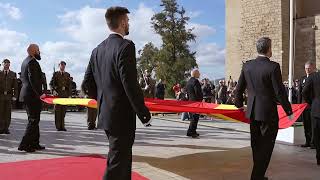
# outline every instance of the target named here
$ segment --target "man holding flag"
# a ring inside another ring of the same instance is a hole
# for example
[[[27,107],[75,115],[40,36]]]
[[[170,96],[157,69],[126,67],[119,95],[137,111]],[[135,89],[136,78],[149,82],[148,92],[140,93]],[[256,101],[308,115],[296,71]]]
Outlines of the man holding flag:
[[[280,103],[288,116],[290,120],[294,119],[292,109],[287,96],[282,80],[280,65],[270,59],[272,55],[271,44],[271,39],[267,37],[262,37],[257,41],[256,46],[258,54],[258,57],[243,64],[242,70],[239,79],[235,92],[235,105],[239,108],[243,108],[246,112],[246,117],[251,120],[250,126],[251,144],[254,164],[251,176],[251,180],[265,180],[269,179],[265,175],[267,169],[270,161],[279,127],[279,119],[277,109],[277,103]],[[246,89],[248,90],[248,106],[246,110],[243,106],[244,99],[243,95]]]
[[[124,38],[129,32],[129,26],[128,9],[123,7],[112,7],[107,10],[105,16],[108,27],[112,32],[109,37],[96,47],[92,52],[91,58],[84,77],[84,86],[91,87],[91,91],[96,92],[96,98],[98,102],[98,128],[104,129],[109,141],[109,150],[107,162],[107,168],[103,179],[108,180],[131,180],[132,154],[132,146],[135,138],[136,122],[136,114],[145,126],[150,123],[151,116],[149,111],[145,105],[142,91],[137,80],[136,57],[135,46],[133,42]]]

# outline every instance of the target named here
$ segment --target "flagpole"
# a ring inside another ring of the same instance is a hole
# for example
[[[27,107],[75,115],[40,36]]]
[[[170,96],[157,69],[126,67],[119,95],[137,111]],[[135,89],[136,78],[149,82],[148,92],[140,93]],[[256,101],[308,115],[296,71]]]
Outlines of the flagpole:
[[[293,78],[293,45],[294,45],[293,38],[294,36],[293,31],[294,9],[294,0],[290,0],[290,33],[289,50],[289,75],[288,79],[289,83],[289,102],[292,103],[292,96]]]

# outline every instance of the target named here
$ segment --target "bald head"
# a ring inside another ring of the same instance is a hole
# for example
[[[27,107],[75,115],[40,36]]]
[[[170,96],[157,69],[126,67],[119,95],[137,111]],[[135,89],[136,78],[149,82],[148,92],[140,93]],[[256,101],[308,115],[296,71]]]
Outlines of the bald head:
[[[27,49],[28,55],[38,60],[41,60],[40,52],[39,47],[37,44],[30,44]]]
[[[195,69],[196,70],[192,70],[191,73],[191,77],[198,78],[200,77],[200,73],[199,70]]]

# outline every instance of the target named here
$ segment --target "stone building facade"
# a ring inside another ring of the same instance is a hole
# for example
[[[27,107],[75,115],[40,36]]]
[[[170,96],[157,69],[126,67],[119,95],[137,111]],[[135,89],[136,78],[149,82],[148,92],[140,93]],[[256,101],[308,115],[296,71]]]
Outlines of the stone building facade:
[[[289,56],[289,12],[290,7],[289,0],[226,0],[226,71],[225,78],[231,75],[234,80],[238,78],[241,70],[242,62],[255,58],[257,56],[255,44],[258,38],[265,36],[271,37],[272,41],[273,56],[271,59],[279,63],[282,70],[283,81],[288,78]],[[320,26],[320,14],[318,17],[317,12],[320,13],[320,1],[316,0],[296,0],[295,37],[295,43],[294,78],[298,78],[304,74],[304,63],[309,60],[315,61],[318,67],[320,67],[320,30],[316,29]]]

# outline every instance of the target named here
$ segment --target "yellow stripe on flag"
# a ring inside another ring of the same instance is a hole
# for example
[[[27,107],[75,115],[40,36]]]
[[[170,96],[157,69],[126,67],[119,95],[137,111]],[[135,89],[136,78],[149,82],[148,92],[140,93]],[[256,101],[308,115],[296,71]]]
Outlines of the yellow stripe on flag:
[[[90,100],[90,99],[73,98],[72,98],[58,98],[53,100],[53,104],[66,105],[81,105],[88,106],[88,104]]]
[[[241,122],[241,121],[234,119],[224,115],[220,114],[211,114],[208,116],[217,117],[224,120],[235,122]]]
[[[238,110],[238,108],[237,107],[233,105],[228,105],[222,104],[217,107],[213,109],[229,110]]]

